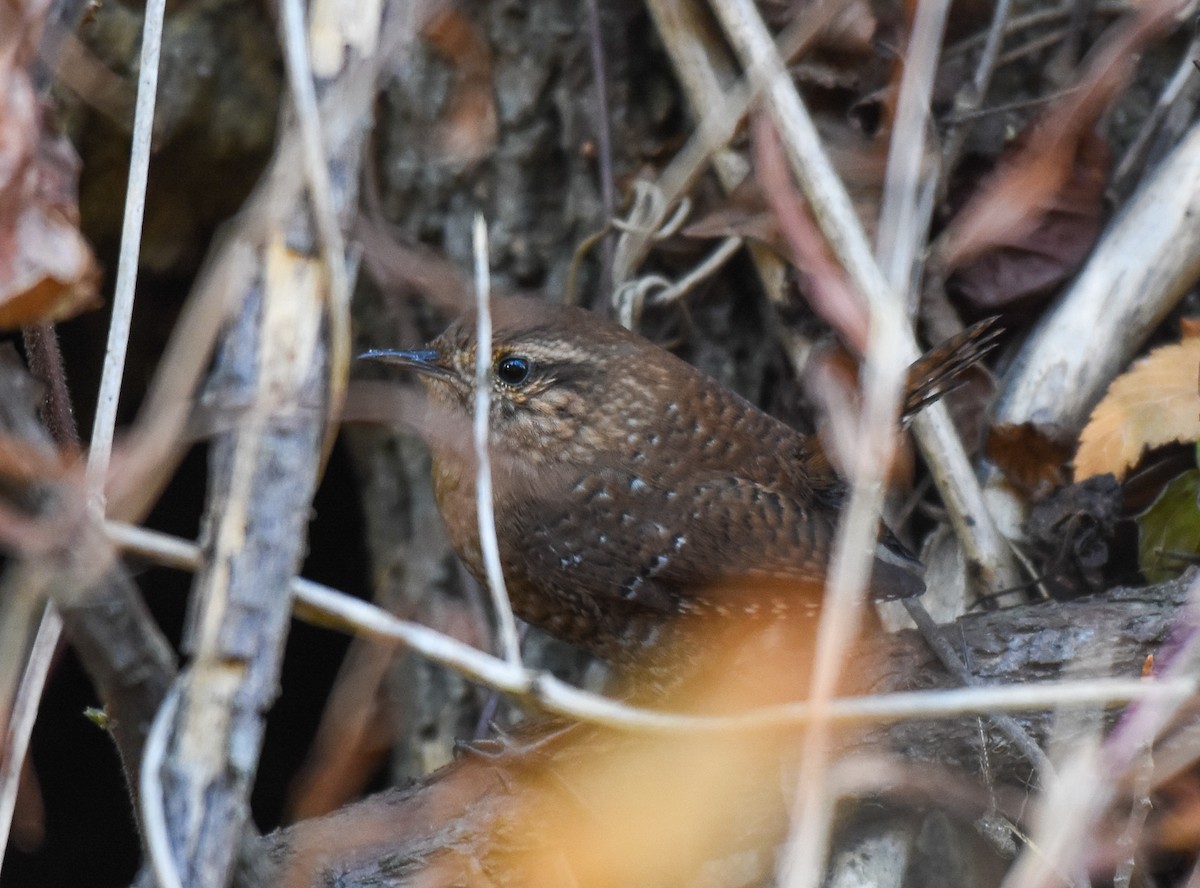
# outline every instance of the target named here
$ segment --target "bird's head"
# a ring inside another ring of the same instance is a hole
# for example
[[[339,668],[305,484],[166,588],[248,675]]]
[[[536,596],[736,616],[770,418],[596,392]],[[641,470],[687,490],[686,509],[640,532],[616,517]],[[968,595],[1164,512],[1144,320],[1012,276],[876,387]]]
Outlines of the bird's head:
[[[490,392],[489,431],[493,448],[534,463],[596,460],[660,414],[654,407],[671,372],[662,362],[677,360],[619,326],[581,309],[522,298],[494,299],[491,308],[493,328],[488,377]],[[360,357],[417,370],[434,408],[468,420],[475,410],[477,337],[475,314],[463,315],[423,350],[371,350]]]

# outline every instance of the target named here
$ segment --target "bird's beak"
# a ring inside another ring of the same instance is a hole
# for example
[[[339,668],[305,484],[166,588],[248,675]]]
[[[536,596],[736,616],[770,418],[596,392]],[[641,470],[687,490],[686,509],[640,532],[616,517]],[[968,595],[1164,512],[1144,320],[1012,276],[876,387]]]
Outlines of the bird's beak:
[[[406,350],[397,350],[377,349],[364,352],[358,356],[358,360],[373,360],[413,369],[426,376],[442,379],[449,379],[454,375],[442,362],[438,351],[430,349]]]

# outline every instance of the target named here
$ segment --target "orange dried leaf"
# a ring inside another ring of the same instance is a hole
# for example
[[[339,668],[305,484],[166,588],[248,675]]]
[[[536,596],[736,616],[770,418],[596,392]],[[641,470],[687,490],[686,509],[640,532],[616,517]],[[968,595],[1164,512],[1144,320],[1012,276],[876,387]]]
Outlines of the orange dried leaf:
[[[1067,466],[1071,453],[1071,443],[1061,428],[1041,426],[1031,422],[1018,424],[998,423],[990,429],[985,449],[987,456],[1003,473],[1009,482],[1031,500],[1040,499],[1068,482]]]
[[[1200,440],[1200,339],[1194,338],[1156,349],[1111,384],[1103,400],[1098,404],[1081,436],[1075,460],[1076,480],[1110,472],[1120,479],[1148,448],[1174,443],[1185,443]]]
[[[97,304],[97,286],[99,274],[89,247],[72,221],[44,206],[29,204],[16,221],[15,232],[11,232],[15,246],[10,262],[0,261],[0,329],[10,329],[37,323],[63,320]]]

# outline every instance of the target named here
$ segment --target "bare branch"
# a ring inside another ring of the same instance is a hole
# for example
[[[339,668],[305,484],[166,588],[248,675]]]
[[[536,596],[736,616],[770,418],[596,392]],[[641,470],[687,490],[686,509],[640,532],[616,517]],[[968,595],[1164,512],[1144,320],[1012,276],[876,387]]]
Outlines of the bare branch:
[[[505,585],[496,533],[489,439],[492,377],[492,331],[490,307],[490,276],[487,246],[487,229],[482,215],[476,215],[473,233],[475,261],[476,325],[477,329],[473,431],[474,450],[477,462],[476,493],[476,507],[481,547],[491,597],[499,628],[500,648],[505,661],[515,668],[519,668],[521,661],[520,645],[515,618]]]

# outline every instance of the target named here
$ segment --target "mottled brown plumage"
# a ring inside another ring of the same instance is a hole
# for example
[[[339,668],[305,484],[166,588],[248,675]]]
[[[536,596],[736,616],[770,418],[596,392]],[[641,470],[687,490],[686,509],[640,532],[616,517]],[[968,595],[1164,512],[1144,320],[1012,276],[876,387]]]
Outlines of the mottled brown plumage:
[[[674,617],[812,613],[821,595],[843,488],[812,441],[654,344],[587,311],[525,299],[494,300],[490,434],[497,533],[505,578],[517,615],[548,632],[612,660],[629,660],[659,642]],[[475,321],[469,316],[456,321],[424,351],[371,351],[367,356],[419,370],[435,412],[470,420],[475,387]],[[453,546],[475,575],[483,579],[475,505],[475,468],[466,423],[459,423],[459,434],[430,434],[437,501]],[[986,337],[971,334],[939,355],[933,370],[922,364],[922,387],[911,387],[910,406],[918,407],[938,395],[987,348]],[[916,562],[884,532],[874,566],[871,591],[878,597],[910,596],[923,590]]]

